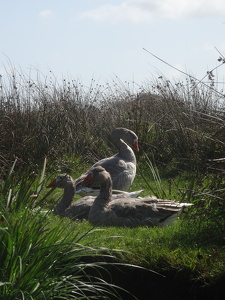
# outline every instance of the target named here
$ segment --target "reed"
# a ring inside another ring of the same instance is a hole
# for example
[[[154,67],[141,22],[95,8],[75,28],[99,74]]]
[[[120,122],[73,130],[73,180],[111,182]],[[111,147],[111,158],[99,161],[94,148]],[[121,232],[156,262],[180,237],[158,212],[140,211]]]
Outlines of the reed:
[[[40,164],[46,156],[54,162],[65,157],[87,157],[88,162],[92,162],[97,157],[103,157],[110,154],[108,136],[114,127],[126,127],[138,133],[141,147],[148,157],[155,160],[158,166],[164,169],[174,169],[174,174],[180,170],[198,171],[205,171],[209,159],[221,158],[225,156],[224,117],[223,109],[224,99],[221,92],[188,78],[183,82],[170,82],[162,77],[155,80],[135,90],[131,84],[118,81],[101,85],[92,80],[89,87],[84,87],[79,81],[67,79],[58,82],[53,74],[48,78],[43,77],[38,70],[35,80],[12,68],[5,79],[1,76],[0,111],[0,164],[1,174],[6,174],[8,162],[17,158],[20,166]]]

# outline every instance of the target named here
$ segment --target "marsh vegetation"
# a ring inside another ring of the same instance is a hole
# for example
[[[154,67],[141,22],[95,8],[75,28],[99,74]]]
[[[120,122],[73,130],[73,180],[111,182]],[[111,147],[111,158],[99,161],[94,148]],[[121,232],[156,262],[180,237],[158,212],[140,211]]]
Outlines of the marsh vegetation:
[[[0,299],[88,299],[115,299],[125,292],[114,286],[115,281],[119,286],[119,277],[125,288],[135,295],[135,285],[129,286],[122,280],[127,276],[119,275],[119,268],[128,276],[133,268],[138,272],[143,272],[143,278],[151,278],[152,286],[152,294],[157,300],[157,282],[165,285],[168,294],[170,282],[172,291],[177,280],[180,284],[180,290],[185,287],[187,299],[194,297],[201,297],[205,299],[219,299],[219,292],[224,292],[223,282],[225,275],[225,182],[224,178],[225,160],[225,137],[224,130],[225,118],[224,91],[216,89],[213,77],[209,78],[209,84],[196,81],[190,76],[180,82],[171,82],[162,77],[139,88],[133,83],[123,83],[118,80],[101,86],[93,79],[88,88],[75,80],[63,79],[60,83],[55,79],[53,74],[48,78],[41,79],[39,73],[34,80],[12,69],[7,78],[1,75],[0,82],[0,226],[0,262]],[[111,155],[115,152],[108,138],[111,131],[117,127],[124,127],[133,130],[139,137],[140,152],[137,156],[138,166],[137,175],[130,190],[144,189],[143,195],[152,195],[174,199],[178,201],[194,203],[194,207],[172,226],[164,228],[147,228],[141,227],[137,229],[115,228],[92,228],[87,221],[75,222],[52,215],[51,210],[62,194],[57,190],[49,191],[45,187],[50,178],[61,172],[66,172],[76,178],[98,159]],[[142,290],[141,282],[133,278],[136,282],[136,290]]]

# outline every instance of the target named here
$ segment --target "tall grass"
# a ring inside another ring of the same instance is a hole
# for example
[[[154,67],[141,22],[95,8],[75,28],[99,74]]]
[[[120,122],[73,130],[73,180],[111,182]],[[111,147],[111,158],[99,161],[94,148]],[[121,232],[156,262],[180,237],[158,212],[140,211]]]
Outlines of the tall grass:
[[[85,87],[77,80],[64,79],[59,83],[53,74],[48,78],[44,77],[37,71],[36,80],[32,79],[12,67],[5,80],[1,75],[0,94],[0,166],[2,174],[6,173],[8,162],[17,158],[21,165],[34,165],[41,162],[47,156],[54,161],[61,159],[64,155],[80,157],[85,156],[90,163],[98,157],[103,157],[110,154],[108,136],[113,128],[122,126],[132,129],[138,134],[141,147],[150,159],[154,158],[158,166],[175,170],[203,171],[209,159],[224,157],[225,153],[224,120],[224,96],[210,86],[207,87],[188,78],[181,82],[171,82],[162,77],[135,90],[129,83],[115,82],[99,85],[93,78],[89,87]]]
[[[16,161],[11,168],[5,181],[0,187],[0,260],[1,264],[0,273],[0,298],[8,300],[13,299],[88,299],[121,299],[119,291],[123,289],[116,286],[111,283],[107,268],[112,267],[116,261],[116,253],[121,251],[90,245],[90,236],[94,233],[93,229],[87,231],[83,231],[79,229],[70,231],[63,221],[58,220],[53,225],[49,223],[54,221],[51,216],[51,210],[43,209],[44,202],[49,193],[44,196],[40,195],[43,188],[45,168],[45,161],[42,172],[34,177],[31,181],[25,172],[18,181],[14,182],[13,172],[15,168]],[[131,294],[131,299],[134,299]]]
[[[1,261],[0,282],[0,295],[1,299],[84,299],[111,299],[112,296],[119,298],[118,290],[112,285],[101,277],[101,270],[104,270],[109,263],[104,262],[112,256],[106,254],[106,250],[90,247],[80,243],[80,239],[85,239],[85,235],[78,232],[65,235],[65,229],[59,222],[54,229],[49,230],[48,225],[48,218],[39,213],[32,213],[27,208],[23,213],[16,216],[12,215],[14,220],[7,218],[4,222],[4,227],[1,227],[0,238],[1,247],[0,254]],[[97,257],[95,262],[94,257]],[[85,233],[87,235],[92,233]],[[88,257],[92,258],[88,260]]]

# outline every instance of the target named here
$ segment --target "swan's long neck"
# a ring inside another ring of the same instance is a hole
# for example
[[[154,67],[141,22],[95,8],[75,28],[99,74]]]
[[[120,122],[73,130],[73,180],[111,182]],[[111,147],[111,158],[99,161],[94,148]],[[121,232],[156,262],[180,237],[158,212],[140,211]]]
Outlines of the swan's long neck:
[[[56,205],[54,209],[57,214],[63,214],[65,211],[70,205],[73,199],[75,192],[74,184],[71,182],[69,182],[64,189],[64,190],[63,196],[60,202]]]
[[[111,201],[112,195],[112,181],[110,175],[108,175],[106,180],[100,185],[100,192],[95,201],[96,202],[99,204],[101,203],[102,207],[106,207],[109,202]]]
[[[136,161],[136,158],[134,153],[132,149],[123,139],[116,137],[112,137],[112,141],[117,148],[118,148],[119,152],[119,154],[118,155],[123,158],[123,156],[126,160],[135,161]]]
[[[105,181],[101,184],[100,188],[100,192],[99,194],[94,201],[89,213],[89,217],[88,217],[90,222],[97,225],[102,218],[104,218],[105,211],[107,210],[107,206],[110,201],[111,201],[112,193],[112,181],[110,175],[109,175]]]

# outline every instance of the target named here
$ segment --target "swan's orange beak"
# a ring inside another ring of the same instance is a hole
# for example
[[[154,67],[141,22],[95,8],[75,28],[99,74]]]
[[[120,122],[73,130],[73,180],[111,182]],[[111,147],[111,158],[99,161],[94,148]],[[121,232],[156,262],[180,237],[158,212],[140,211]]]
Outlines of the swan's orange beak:
[[[55,178],[52,182],[47,185],[47,189],[48,188],[54,187],[57,183],[56,179]]]
[[[138,141],[139,140],[135,141],[132,145],[137,152],[139,152],[139,148]]]
[[[91,172],[90,173],[89,172],[85,178],[84,177],[83,184],[88,184],[93,181],[93,176]]]

